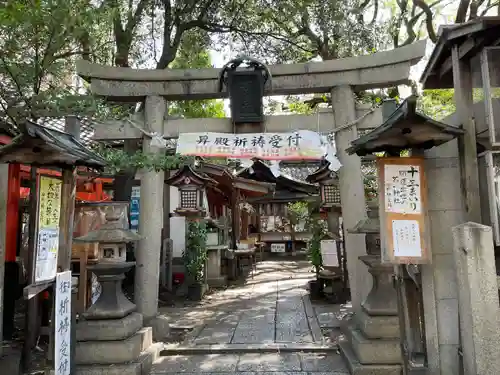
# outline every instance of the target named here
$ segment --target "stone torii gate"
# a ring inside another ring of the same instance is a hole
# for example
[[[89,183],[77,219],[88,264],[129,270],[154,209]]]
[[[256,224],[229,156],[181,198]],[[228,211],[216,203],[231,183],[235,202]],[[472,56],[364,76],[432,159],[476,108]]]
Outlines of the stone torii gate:
[[[345,228],[352,228],[366,216],[361,159],[355,155],[349,155],[344,151],[358,135],[358,130],[373,128],[382,122],[382,111],[356,106],[353,93],[358,90],[390,87],[408,83],[411,66],[417,63],[424,55],[426,42],[423,41],[393,50],[370,55],[329,61],[268,66],[273,81],[265,86],[264,95],[278,95],[320,93],[331,93],[333,110],[308,116],[272,116],[265,119],[264,129],[268,132],[281,132],[301,130],[310,130],[320,132],[336,132],[337,155],[343,166],[339,171],[343,221]],[[145,132],[163,134],[165,138],[177,138],[180,132],[208,132],[231,133],[236,132],[231,119],[167,119],[167,100],[191,100],[228,98],[228,90],[219,90],[219,80],[220,68],[147,70],[101,66],[84,61],[77,61],[77,71],[80,76],[89,81],[92,93],[114,102],[145,102],[143,118],[137,117],[135,122],[143,120]],[[140,230],[144,238],[140,243],[137,253],[135,293],[138,310],[144,315],[145,322],[157,330],[163,326],[162,318],[157,316],[158,309],[157,302],[161,240],[164,216],[163,209],[164,172],[145,171],[141,176],[141,201]],[[345,233],[347,260],[353,307],[355,311],[371,289],[371,280],[365,267],[357,257],[366,254],[364,235]],[[95,136],[96,140],[139,139],[144,138],[143,132],[127,123],[114,121],[96,128]],[[144,153],[164,153],[162,149],[152,146],[150,137],[145,137],[143,144]]]

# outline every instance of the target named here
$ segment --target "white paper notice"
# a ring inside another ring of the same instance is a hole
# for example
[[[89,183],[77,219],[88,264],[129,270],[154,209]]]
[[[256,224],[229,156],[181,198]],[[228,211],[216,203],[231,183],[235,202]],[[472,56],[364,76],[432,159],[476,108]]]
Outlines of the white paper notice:
[[[335,240],[321,240],[321,253],[322,257],[323,265],[329,267],[339,267],[338,255],[337,252],[337,244]]]
[[[420,233],[419,222],[415,220],[392,220],[392,230],[394,254],[395,257],[422,257],[422,252]]]
[[[71,370],[70,357],[71,333],[71,294],[72,282],[71,271],[64,271],[66,272],[57,273],[56,279],[55,302],[55,341],[54,339],[55,366],[54,370],[56,375],[69,375]]]
[[[275,243],[271,244],[271,252],[276,253],[284,253],[286,252],[286,248],[284,243]]]
[[[421,214],[422,210],[421,201],[420,176],[420,166],[416,165],[408,165],[386,164],[384,168],[385,200],[385,208],[386,212],[406,214]]]

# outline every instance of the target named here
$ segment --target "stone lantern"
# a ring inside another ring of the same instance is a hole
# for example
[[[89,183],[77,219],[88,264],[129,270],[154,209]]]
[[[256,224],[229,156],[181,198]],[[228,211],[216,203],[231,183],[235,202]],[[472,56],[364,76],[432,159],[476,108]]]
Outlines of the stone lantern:
[[[204,174],[196,171],[189,165],[185,165],[166,181],[169,185],[179,188],[179,197],[178,206],[175,210],[176,213],[181,216],[192,217],[201,217],[205,215],[207,206],[205,190],[207,186],[213,186],[217,184],[217,182]]]
[[[322,207],[327,208],[339,208],[341,207],[339,186],[337,174],[329,169],[329,161],[322,161],[322,163],[318,169],[306,177],[306,181],[310,183],[315,183],[319,184],[321,201]]]
[[[87,268],[97,276],[102,288],[102,292],[97,300],[82,316],[76,327],[76,337],[75,362],[77,366],[77,373],[91,373],[97,375],[109,374],[111,365],[116,373],[145,373],[142,369],[146,369],[145,364],[152,363],[158,354],[160,346],[152,343],[152,327],[143,327],[143,318],[142,314],[135,312],[137,306],[124,295],[121,284],[125,277],[124,273],[131,269],[136,262],[126,262],[126,244],[140,240],[140,236],[129,229],[125,229],[116,206],[128,207],[128,202],[111,202],[115,206],[108,210],[104,203],[105,221],[99,227],[83,236],[74,239],[74,241],[88,243],[98,243],[98,263]]]
[[[75,242],[94,243],[98,243],[98,263],[94,265],[88,266],[88,269],[96,275],[102,287],[102,292],[96,303],[91,306],[83,315],[86,319],[117,319],[122,318],[135,310],[135,305],[126,298],[122,291],[121,282],[125,278],[124,273],[130,270],[135,264],[135,262],[126,262],[126,247],[127,243],[138,241],[142,238],[137,234],[129,230],[123,228],[119,214],[113,210],[108,210],[106,214],[105,221],[97,230],[92,231],[85,235],[74,239]],[[129,203],[122,203],[126,205]]]
[[[396,290],[393,285],[393,266],[390,264],[381,264],[380,226],[379,209],[376,202],[371,201],[368,205],[367,210],[367,219],[359,221],[357,225],[348,232],[353,233],[365,234],[365,239],[367,254],[359,258],[363,263],[367,265],[369,273],[372,275],[373,281],[372,288],[362,305],[364,311],[369,315],[373,314],[379,316],[383,315],[396,317],[394,322],[398,327],[397,314],[398,311]]]

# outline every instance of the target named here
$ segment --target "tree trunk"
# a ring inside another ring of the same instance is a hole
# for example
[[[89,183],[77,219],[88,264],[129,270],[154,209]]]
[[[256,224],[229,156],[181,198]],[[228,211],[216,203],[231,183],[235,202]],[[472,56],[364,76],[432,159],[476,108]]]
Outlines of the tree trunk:
[[[119,201],[130,202],[131,198],[132,189],[135,178],[136,171],[134,168],[133,170],[123,171],[123,173],[116,174],[114,178],[113,184],[113,188],[114,192],[113,199],[115,201]],[[137,142],[133,140],[124,140],[124,150],[127,154],[131,155],[138,151],[139,147]]]

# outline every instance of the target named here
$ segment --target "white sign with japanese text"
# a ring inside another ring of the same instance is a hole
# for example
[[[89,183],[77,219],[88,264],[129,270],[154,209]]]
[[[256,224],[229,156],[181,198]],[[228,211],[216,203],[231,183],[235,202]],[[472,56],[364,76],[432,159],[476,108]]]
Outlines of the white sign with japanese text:
[[[180,133],[177,143],[177,148],[176,152],[182,155],[213,157],[246,158],[257,158],[267,160],[319,160],[326,156],[327,152],[327,144],[320,134],[312,131],[299,130],[301,131],[286,133],[253,133],[243,134],[213,133],[209,132],[203,133]],[[329,149],[334,150],[334,146]]]
[[[286,251],[286,247],[284,243],[275,243],[271,244],[271,252],[276,253],[285,253]]]
[[[64,271],[66,272],[57,273],[56,277],[55,296],[55,316],[54,327],[55,331],[54,342],[54,364],[55,375],[70,375],[70,355],[71,335],[71,297],[72,280],[71,271]]]
[[[322,258],[323,265],[327,267],[339,267],[338,255],[337,248],[337,242],[334,240],[321,240],[320,247]]]
[[[422,248],[420,234],[419,222],[416,220],[392,220],[392,230],[394,254],[395,257],[422,257]]]
[[[384,166],[385,204],[385,212],[405,214],[422,214],[420,179],[420,169],[419,165],[387,164]]]
[[[38,220],[38,231],[35,266],[35,283],[39,283],[44,281],[53,280],[57,272],[57,256],[59,244],[59,226],[61,199],[62,180],[45,176],[40,176],[39,183]]]

